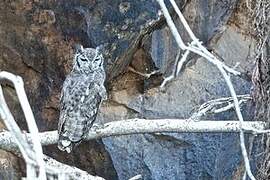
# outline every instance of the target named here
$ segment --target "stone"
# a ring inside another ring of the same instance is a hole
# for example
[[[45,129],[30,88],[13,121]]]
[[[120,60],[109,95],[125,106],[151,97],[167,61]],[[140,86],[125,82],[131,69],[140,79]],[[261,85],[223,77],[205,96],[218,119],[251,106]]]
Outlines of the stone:
[[[15,157],[12,153],[1,150],[0,151],[0,179],[6,180],[7,179],[17,180],[21,179],[22,175],[20,171],[21,167],[21,162],[20,164],[19,158]]]

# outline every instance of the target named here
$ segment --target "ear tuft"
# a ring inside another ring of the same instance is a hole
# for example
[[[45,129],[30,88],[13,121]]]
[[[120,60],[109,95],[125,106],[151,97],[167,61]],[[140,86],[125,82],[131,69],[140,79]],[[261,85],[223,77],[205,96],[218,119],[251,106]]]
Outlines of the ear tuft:
[[[100,53],[101,53],[104,48],[104,45],[100,45],[96,47],[96,51]]]
[[[75,52],[82,52],[83,50],[83,46],[80,44],[75,44],[74,46]]]

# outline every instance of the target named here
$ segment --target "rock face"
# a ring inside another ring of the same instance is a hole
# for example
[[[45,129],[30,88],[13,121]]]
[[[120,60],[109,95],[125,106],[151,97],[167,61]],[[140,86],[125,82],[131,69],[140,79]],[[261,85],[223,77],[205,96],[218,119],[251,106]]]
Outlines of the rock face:
[[[239,138],[237,134],[169,134],[150,135],[137,135],[112,138],[107,138],[103,140],[112,157],[116,169],[118,173],[119,179],[126,179],[137,174],[143,174],[145,179],[232,179],[232,176],[241,162],[241,158],[239,142]],[[125,97],[119,101],[119,98],[114,99],[129,108],[135,110],[138,115],[146,118],[187,118],[191,116],[194,108],[206,101],[220,97],[225,97],[230,95],[224,81],[216,68],[200,57],[195,64],[186,68],[181,76],[167,86],[166,92],[160,92],[154,88],[136,96],[130,96],[127,100],[125,94],[129,94],[129,90],[125,90],[117,91],[114,97]],[[232,66],[236,62],[240,62],[240,69],[248,71],[253,62],[245,60],[249,52],[249,46],[252,40],[243,38],[241,34],[237,33],[235,28],[229,26],[217,43],[213,48],[226,59],[226,63]],[[244,94],[249,93],[251,82],[241,78],[234,78],[233,81],[238,94]],[[208,119],[217,119],[228,120],[237,118],[233,112],[228,112],[206,117]],[[253,118],[250,110],[251,104],[249,104],[242,109],[246,120]],[[131,115],[127,112],[126,115],[120,115],[114,119],[128,118]],[[119,111],[123,112],[120,108]]]
[[[66,75],[71,70],[74,43],[80,43],[87,47],[95,47],[101,45],[105,56],[108,79],[109,100],[101,107],[98,119],[99,123],[135,117],[148,118],[188,118],[199,105],[208,100],[229,95],[226,85],[216,68],[205,60],[194,55],[190,55],[190,60],[179,77],[167,85],[165,91],[160,91],[158,87],[162,81],[162,77],[170,74],[177,51],[177,46],[163,18],[158,16],[159,5],[153,0],[124,1],[120,0],[108,1],[101,0],[49,1],[41,0],[37,1],[28,0],[24,1],[0,1],[0,69],[12,72],[23,77],[27,93],[35,115],[38,126],[41,131],[56,129],[58,121],[58,113],[59,96],[62,84]],[[76,151],[69,155],[59,152],[54,145],[45,148],[45,153],[61,161],[85,170],[94,175],[98,175],[110,179],[127,179],[140,173],[146,179],[231,179],[238,170],[241,163],[240,149],[237,134],[155,134],[153,135],[137,135],[106,138],[101,141],[84,142]],[[245,33],[248,26],[241,21],[243,15],[239,9],[242,2],[236,4],[236,0],[228,0],[224,1],[210,0],[203,2],[199,0],[181,1],[177,2],[195,33],[209,49],[223,57],[225,63],[232,67],[239,63],[238,69],[246,75],[232,78],[237,94],[248,94],[251,84],[249,77],[253,67],[252,54],[252,37]],[[23,129],[27,129],[13,89],[6,85],[5,94],[18,123]],[[233,111],[216,115],[204,117],[208,119],[233,119],[235,115]],[[135,70],[145,74],[159,69],[159,74],[155,74],[148,79],[128,70],[129,65]],[[1,172],[1,177],[20,176],[20,170],[6,166],[13,172],[7,175]],[[251,104],[243,107],[246,120],[252,117]],[[185,41],[189,40],[178,19],[174,18]],[[8,155],[2,152],[0,158],[5,159]],[[10,161],[16,165],[15,157]]]

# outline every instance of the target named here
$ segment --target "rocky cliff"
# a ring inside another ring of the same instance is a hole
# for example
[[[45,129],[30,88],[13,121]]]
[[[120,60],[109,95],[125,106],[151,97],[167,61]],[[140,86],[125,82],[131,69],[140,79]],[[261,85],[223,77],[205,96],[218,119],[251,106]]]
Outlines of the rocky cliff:
[[[35,0],[14,1],[1,0],[0,5],[0,69],[12,72],[23,77],[27,93],[35,115],[40,131],[53,130],[57,129],[59,95],[64,78],[71,68],[74,43],[80,43],[86,47],[95,47],[102,44],[106,63],[107,77],[106,85],[109,92],[109,100],[101,107],[97,123],[103,123],[111,121],[135,117],[146,118],[188,118],[199,105],[208,100],[229,95],[229,92],[217,69],[203,59],[193,55],[185,66],[184,70],[179,77],[167,85],[165,91],[160,91],[158,87],[164,77],[171,73],[172,66],[177,52],[177,46],[163,18],[158,16],[159,5],[153,0],[116,0],[112,1],[92,0],[55,1]],[[155,134],[151,135],[135,135],[119,137],[112,137],[83,143],[76,151],[69,155],[58,151],[55,145],[45,147],[45,153],[67,164],[74,165],[91,173],[110,179],[127,179],[138,174],[142,174],[144,179],[229,179],[237,178],[242,165],[239,143],[237,134]],[[198,0],[178,0],[177,2],[194,32],[203,42],[205,46],[223,58],[224,62],[232,67],[239,63],[238,70],[244,74],[240,77],[232,77],[237,93],[242,94],[249,93],[251,85],[250,77],[254,64],[254,54],[253,45],[255,41],[249,30],[248,16],[245,10],[245,1],[227,0],[223,1],[215,0],[202,1]],[[0,179],[17,179],[22,172],[15,156],[5,152],[0,152]],[[6,85],[5,94],[18,123],[23,129],[27,130],[14,90]],[[236,117],[232,111],[216,115],[205,117],[209,119],[231,119]],[[146,78],[128,70],[128,66],[142,73],[148,73],[157,70],[161,72],[150,78]],[[252,119],[252,104],[242,107],[246,119]],[[189,40],[184,32],[179,20],[174,18],[185,41]],[[6,158],[11,159],[7,164]]]

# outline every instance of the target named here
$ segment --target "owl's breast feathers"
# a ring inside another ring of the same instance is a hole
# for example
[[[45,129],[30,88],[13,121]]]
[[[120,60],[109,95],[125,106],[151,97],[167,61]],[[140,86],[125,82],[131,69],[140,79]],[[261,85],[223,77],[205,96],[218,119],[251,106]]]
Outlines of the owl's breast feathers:
[[[89,76],[75,76],[69,75],[66,79],[64,83],[61,95],[60,106],[60,114],[58,128],[59,139],[58,144],[59,149],[66,150],[63,142],[67,142],[67,147],[71,149],[68,150],[71,151],[73,144],[81,141],[89,130],[93,124],[96,118],[98,111],[99,105],[102,99],[102,98],[99,92],[100,83],[95,82],[93,77]]]

